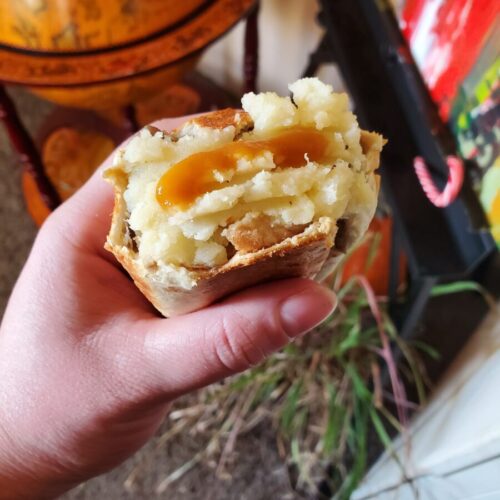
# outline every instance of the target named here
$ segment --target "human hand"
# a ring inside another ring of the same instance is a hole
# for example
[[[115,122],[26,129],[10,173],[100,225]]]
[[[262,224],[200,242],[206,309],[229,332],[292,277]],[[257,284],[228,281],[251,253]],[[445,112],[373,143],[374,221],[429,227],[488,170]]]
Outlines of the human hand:
[[[320,285],[305,279],[286,280],[247,289],[201,311],[170,319],[160,318],[109,253],[103,249],[113,203],[112,189],[102,180],[99,171],[80,191],[53,213],[42,227],[10,299],[0,330],[0,498],[48,498],[58,495],[82,481],[116,466],[142,446],[156,431],[168,410],[169,403],[180,395],[246,369],[259,362],[297,336],[311,329],[333,311],[335,300],[331,292]],[[165,120],[156,125],[169,130],[184,120]]]

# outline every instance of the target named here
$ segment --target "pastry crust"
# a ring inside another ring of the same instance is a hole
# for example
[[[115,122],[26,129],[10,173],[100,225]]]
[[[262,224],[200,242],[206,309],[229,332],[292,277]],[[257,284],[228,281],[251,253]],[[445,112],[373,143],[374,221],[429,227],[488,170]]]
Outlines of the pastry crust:
[[[128,272],[139,289],[164,316],[183,314],[203,307],[229,294],[252,285],[272,280],[294,277],[325,278],[342,258],[343,252],[335,247],[337,223],[328,217],[321,217],[298,234],[293,235],[272,246],[248,253],[237,253],[224,264],[212,268],[182,267],[155,263],[147,266],[138,254],[133,233],[127,223],[129,215],[124,196],[128,183],[128,173],[118,164],[104,173],[105,178],[113,184],[115,191],[115,203],[110,231],[105,246],[118,260]],[[236,130],[235,139],[253,127],[252,118],[242,110],[227,109],[197,117],[170,133],[163,132],[176,141],[184,135],[196,133],[196,126],[223,129],[231,124]],[[366,228],[366,218],[371,220],[375,206],[363,207],[364,213],[355,217],[344,225],[342,239],[350,246]],[[368,151],[372,170],[376,167],[384,140],[379,134],[363,133],[362,147]],[[185,282],[190,282],[189,287],[179,285],[179,274]]]

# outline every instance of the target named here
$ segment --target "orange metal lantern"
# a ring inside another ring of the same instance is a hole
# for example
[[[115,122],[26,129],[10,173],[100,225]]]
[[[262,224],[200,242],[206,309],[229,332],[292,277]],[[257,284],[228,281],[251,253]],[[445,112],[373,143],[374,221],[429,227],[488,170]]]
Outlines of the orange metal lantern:
[[[0,3],[0,81],[25,85],[39,95],[61,104],[89,108],[108,108],[122,106],[135,102],[178,80],[194,65],[201,50],[224,33],[253,7],[253,0],[107,0],[5,0]]]

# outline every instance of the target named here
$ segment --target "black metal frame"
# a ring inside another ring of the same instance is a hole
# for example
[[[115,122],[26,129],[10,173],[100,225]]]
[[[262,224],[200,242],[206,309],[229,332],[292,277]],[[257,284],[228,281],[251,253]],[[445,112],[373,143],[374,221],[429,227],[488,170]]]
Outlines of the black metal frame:
[[[429,298],[432,287],[438,282],[466,277],[496,248],[490,234],[480,229],[487,226],[478,198],[467,179],[458,199],[445,209],[436,208],[426,198],[413,169],[414,156],[422,156],[430,167],[437,185],[443,185],[447,175],[446,156],[457,154],[454,138],[440,118],[400,31],[391,6],[383,0],[319,0],[322,8],[318,20],[326,29],[324,37],[315,53],[311,57],[304,76],[312,76],[323,62],[333,62],[338,65],[355,104],[357,114],[363,127],[381,132],[390,140],[384,151],[381,170],[384,196],[392,208],[394,224],[390,285],[390,312],[403,337],[411,336]],[[399,301],[396,292],[398,280],[397,272],[401,248],[406,253],[409,266],[409,287],[404,302]]]

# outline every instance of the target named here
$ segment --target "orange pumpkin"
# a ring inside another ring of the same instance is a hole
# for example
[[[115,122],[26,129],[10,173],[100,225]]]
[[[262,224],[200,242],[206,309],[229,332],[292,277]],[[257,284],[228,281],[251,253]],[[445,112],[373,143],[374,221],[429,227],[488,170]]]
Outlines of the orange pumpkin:
[[[91,175],[94,171],[107,157],[114,150],[114,144],[112,140],[103,134],[89,130],[82,131],[68,127],[61,127],[48,136],[42,148],[42,156],[46,173],[48,177],[63,201],[69,198]],[[37,186],[31,174],[25,171],[22,178],[23,191],[28,211],[36,224],[40,226],[50,213],[42,198]]]
[[[344,284],[354,275],[364,275],[368,280],[377,295],[387,295],[389,286],[390,259],[392,243],[392,217],[374,218],[363,241],[347,258],[341,270],[342,276],[341,283]],[[404,283],[404,279],[406,267],[406,259],[402,254],[399,263],[399,269],[400,285]]]

